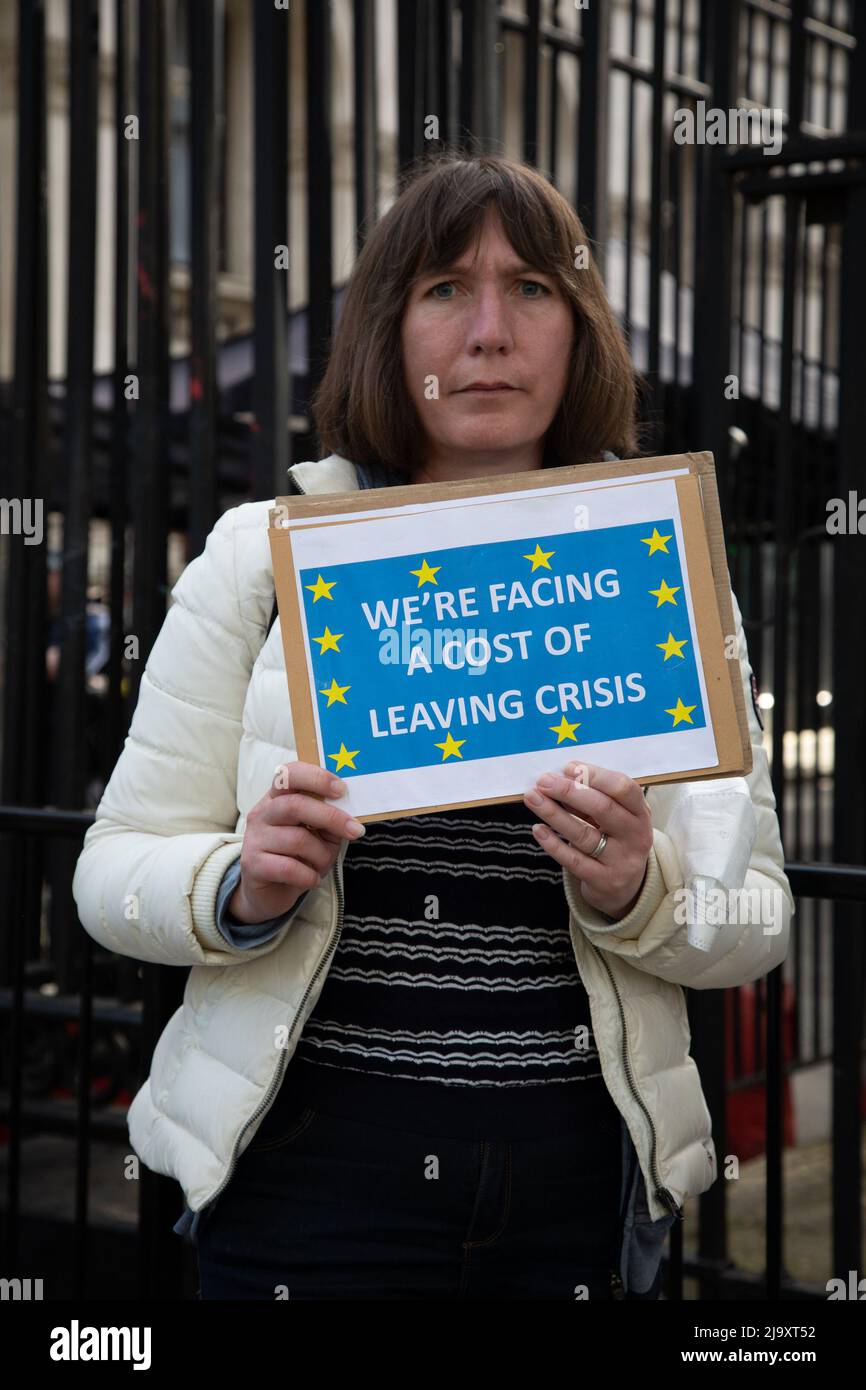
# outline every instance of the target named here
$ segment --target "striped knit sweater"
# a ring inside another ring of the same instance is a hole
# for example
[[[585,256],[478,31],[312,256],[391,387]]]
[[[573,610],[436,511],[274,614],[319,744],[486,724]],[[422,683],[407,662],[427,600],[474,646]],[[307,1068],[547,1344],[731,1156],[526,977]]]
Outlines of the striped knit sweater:
[[[617,1114],[604,1082],[593,1038],[587,996],[576,968],[560,866],[535,843],[529,829],[533,818],[520,802],[372,822],[363,838],[349,845],[344,861],[344,916],[341,934],[321,994],[305,1026],[286,1076],[283,1090],[326,1112],[466,1137],[518,1137],[558,1131],[570,1115]]]

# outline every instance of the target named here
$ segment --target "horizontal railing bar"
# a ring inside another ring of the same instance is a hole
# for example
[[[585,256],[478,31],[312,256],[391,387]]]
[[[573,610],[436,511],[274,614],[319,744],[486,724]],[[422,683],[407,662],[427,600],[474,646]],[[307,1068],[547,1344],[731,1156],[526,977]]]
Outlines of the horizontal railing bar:
[[[824,21],[811,16],[805,16],[803,20],[803,30],[814,37],[819,38],[829,44],[853,53],[857,45],[857,40],[854,34],[846,32],[830,25]]]
[[[720,163],[723,170],[729,171],[757,167],[780,167],[798,163],[825,162],[835,159],[862,157],[866,152],[866,131],[854,131],[821,138],[804,138],[797,136],[786,140],[777,154],[766,155],[762,146],[751,146],[733,153],[720,155]]]
[[[789,862],[784,866],[794,897],[826,898],[832,900],[866,900],[866,866],[822,863],[811,863]]]
[[[761,1300],[765,1293],[766,1273],[742,1270],[714,1258],[683,1254],[682,1266],[684,1279],[702,1277],[713,1285],[716,1291],[724,1290],[726,1294],[734,1293],[749,1299]],[[781,1286],[781,1296],[783,1300],[802,1301],[824,1300],[827,1296],[827,1289],[819,1284],[811,1284],[800,1281],[783,1279]]]
[[[666,72],[663,77],[662,86],[664,92],[693,98],[697,100],[710,98],[713,90],[707,83],[684,74]],[[610,55],[610,69],[624,73],[640,81],[655,82],[655,70],[651,61],[628,55]]]
[[[808,192],[820,192],[835,188],[843,188],[866,181],[866,167],[853,167],[843,170],[798,175],[786,174],[772,177],[768,171],[763,175],[753,175],[744,179],[736,185],[736,191],[745,198],[757,200],[786,193],[801,194]]]
[[[34,1128],[38,1127],[40,1133],[49,1132],[76,1135],[79,1128],[78,1102],[76,1098],[57,1097],[50,1099],[33,1099],[22,1095],[19,1112],[21,1121],[20,1134],[22,1142],[29,1137],[24,1127],[24,1122],[32,1122]],[[89,1133],[96,1138],[125,1137],[128,1132],[128,1107],[113,1101],[107,1106],[91,1103],[88,1119]],[[0,1122],[7,1122],[10,1112],[10,1094],[8,1090],[0,1088]]]
[[[71,995],[47,995],[37,990],[25,990],[23,997],[23,1011],[30,1017],[42,1016],[60,1020],[78,1020],[81,1016],[81,996]],[[127,1004],[118,1004],[105,997],[94,998],[91,1007],[91,1014],[95,1022],[141,1027],[143,1003],[134,1001]],[[16,1006],[15,992],[9,987],[0,987],[0,1013],[9,1012]]]
[[[584,48],[584,43],[581,36],[549,23],[540,23],[538,27],[539,40],[547,42],[560,52],[566,52],[576,57],[582,55]],[[498,18],[501,31],[525,36],[529,27],[529,21],[527,16],[503,10],[499,12]]]
[[[0,805],[0,834],[17,832],[22,833],[53,834],[73,836],[88,829],[95,819],[95,812],[81,811],[57,808],[45,808],[8,805]]]

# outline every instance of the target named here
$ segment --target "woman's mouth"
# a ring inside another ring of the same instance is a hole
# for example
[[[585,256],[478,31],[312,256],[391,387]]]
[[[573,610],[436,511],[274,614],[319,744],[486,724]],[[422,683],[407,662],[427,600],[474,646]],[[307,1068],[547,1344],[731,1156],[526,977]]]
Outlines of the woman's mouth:
[[[516,388],[506,386],[498,387],[472,387],[464,389],[460,394],[492,395],[501,394],[510,392]]]

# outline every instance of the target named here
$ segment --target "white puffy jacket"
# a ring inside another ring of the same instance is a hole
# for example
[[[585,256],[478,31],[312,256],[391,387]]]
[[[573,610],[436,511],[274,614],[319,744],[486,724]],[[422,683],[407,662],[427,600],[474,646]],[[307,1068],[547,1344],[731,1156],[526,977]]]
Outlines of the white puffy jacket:
[[[129,735],[86,835],[72,889],[82,925],[101,946],[134,959],[189,968],[183,1004],[169,1020],[154,1051],[149,1075],[127,1112],[131,1146],[149,1168],[179,1181],[192,1212],[202,1209],[226,1187],[240,1153],[254,1136],[277,1091],[333,960],[342,924],[344,843],[333,869],[271,940],[253,949],[235,949],[221,936],[215,921],[215,895],[227,866],[240,855],[247,812],[267,792],[278,763],[297,758],[278,620],[263,643],[275,593],[267,528],[270,501],[238,505],[221,516],[200,555],[185,567],[146,665]],[[650,1220],[670,1217],[691,1196],[704,1192],[718,1176],[711,1121],[694,1062],[683,989],[736,986],[760,978],[785,959],[794,904],[787,880],[768,766],[751,697],[751,672],[738,604],[733,599],[739,659],[754,759],[748,778],[649,786],[646,793],[655,833],[644,886],[629,916],[613,924],[582,901],[578,881],[563,869],[576,965],[588,995],[604,1079],[633,1139],[646,1186]],[[708,951],[691,944],[674,893],[684,885],[677,840],[672,832],[696,787],[711,794],[688,824],[692,852],[709,852],[741,833],[743,804],[753,818],[742,878],[733,888],[775,890],[773,923],[728,922],[714,930]],[[355,465],[336,454],[293,465],[291,471],[301,492],[324,493],[358,488]]]

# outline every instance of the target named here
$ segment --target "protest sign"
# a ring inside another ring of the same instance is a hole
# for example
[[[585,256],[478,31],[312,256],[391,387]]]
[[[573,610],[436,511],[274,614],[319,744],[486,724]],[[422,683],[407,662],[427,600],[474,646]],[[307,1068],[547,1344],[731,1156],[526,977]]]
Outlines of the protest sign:
[[[623,771],[640,782],[737,775],[751,768],[750,746],[740,677],[712,456],[691,454],[499,476],[485,482],[458,482],[275,499],[269,531],[298,758],[327,767],[347,782],[344,808],[363,821],[452,807],[518,801],[540,773],[578,759]]]

